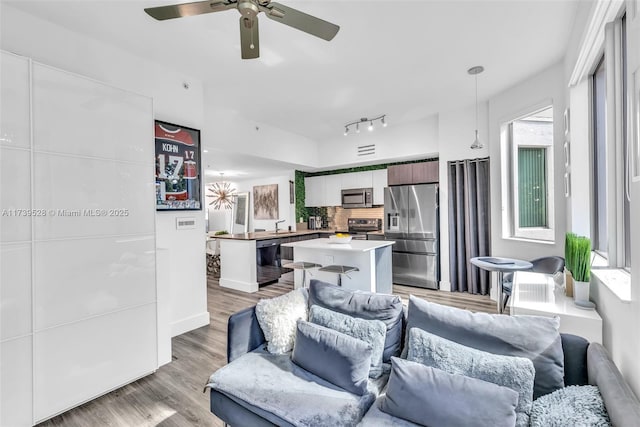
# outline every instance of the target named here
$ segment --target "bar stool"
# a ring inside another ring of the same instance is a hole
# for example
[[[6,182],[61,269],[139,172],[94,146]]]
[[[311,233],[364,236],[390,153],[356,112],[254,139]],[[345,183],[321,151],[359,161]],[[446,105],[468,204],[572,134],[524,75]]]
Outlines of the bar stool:
[[[359,271],[359,268],[350,266],[340,265],[330,265],[323,267],[319,268],[319,271],[323,271],[333,273],[338,273],[338,281],[337,285],[342,286],[341,278],[343,274],[348,276],[348,274],[352,272]]]
[[[302,286],[306,288],[306,271],[314,268],[323,267],[319,264],[309,262],[299,261],[297,262],[293,262],[283,265],[283,268],[298,269],[302,269]]]

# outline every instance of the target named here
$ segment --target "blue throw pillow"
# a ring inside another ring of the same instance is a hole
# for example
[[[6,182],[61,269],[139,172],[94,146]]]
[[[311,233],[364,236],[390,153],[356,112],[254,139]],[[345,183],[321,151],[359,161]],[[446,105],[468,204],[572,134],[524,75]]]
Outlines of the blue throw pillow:
[[[297,321],[297,332],[292,357],[293,362],[304,369],[325,380],[354,394],[363,395],[367,392],[367,388],[372,349],[370,345],[362,341],[328,328],[301,320]]]
[[[607,427],[611,425],[603,400],[597,386],[585,385],[587,386],[569,386],[542,397],[534,402],[531,414],[531,427],[591,426],[596,427]]]
[[[564,356],[559,329],[559,319],[539,316],[513,316],[482,313],[473,313],[469,311],[428,302],[411,295],[409,301],[407,330],[415,327],[466,346],[496,354],[525,357],[532,361],[535,369],[534,398],[538,397],[564,387]]]
[[[403,308],[401,299],[397,296],[358,291],[350,291],[334,285],[314,279],[310,281],[309,294],[309,306],[318,305],[328,309],[359,318],[370,320],[379,320],[385,323],[387,330],[383,355],[383,362],[388,362],[391,356],[398,355],[400,352],[403,328]]]
[[[516,426],[528,426],[533,397],[534,371],[533,363],[528,358],[498,355],[464,346],[416,328],[409,329],[408,360],[416,362],[451,373],[475,378],[509,388],[518,393],[517,416]]]
[[[327,309],[320,306],[313,305],[309,312],[309,322],[320,325],[345,334],[370,344],[372,348],[371,365],[369,375],[372,378],[378,378],[383,374],[382,361],[386,331],[386,326],[382,321],[376,320],[367,320],[354,317]]]
[[[393,357],[391,373],[385,397],[380,401],[380,410],[394,416],[422,425],[445,427],[489,426],[496,427],[514,427],[516,420],[515,410],[518,400],[518,394],[511,389],[474,378],[449,373],[417,363]]]

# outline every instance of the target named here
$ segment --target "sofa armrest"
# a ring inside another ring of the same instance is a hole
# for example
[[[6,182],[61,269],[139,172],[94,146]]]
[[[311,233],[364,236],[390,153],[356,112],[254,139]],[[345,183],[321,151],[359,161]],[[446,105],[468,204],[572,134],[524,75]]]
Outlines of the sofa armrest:
[[[237,312],[233,314],[229,317],[227,335],[227,361],[231,362],[235,359],[244,354],[252,351],[265,343],[265,338],[256,316],[255,311],[255,305]]]
[[[637,426],[640,419],[640,403],[603,346],[597,343],[591,343],[588,348],[587,353],[587,363],[589,384],[598,386],[611,421],[614,426],[618,427]]]

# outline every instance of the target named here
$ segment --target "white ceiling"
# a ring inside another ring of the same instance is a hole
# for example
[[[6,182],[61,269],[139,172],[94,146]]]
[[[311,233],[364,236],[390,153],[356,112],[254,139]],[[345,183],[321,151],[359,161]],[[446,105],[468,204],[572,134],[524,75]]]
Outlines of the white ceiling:
[[[391,125],[417,120],[435,113],[470,106],[474,101],[474,79],[466,73],[470,66],[483,65],[486,71],[479,76],[479,98],[486,99],[560,61],[565,52],[579,0],[508,0],[498,1],[416,0],[412,1],[392,0],[279,0],[284,4],[337,24],[342,28],[332,42],[327,42],[260,16],[260,59],[243,61],[240,57],[239,15],[236,10],[159,22],[147,16],[142,8],[181,2],[170,0],[55,1],[3,0],[22,10],[70,29],[107,42],[200,79],[218,95],[212,103],[241,112],[246,118],[306,137],[319,143],[343,132],[345,123],[364,117],[386,114]],[[276,170],[284,165],[247,159],[247,163]],[[229,156],[229,170],[242,167],[239,156]],[[217,164],[224,153],[218,153]]]

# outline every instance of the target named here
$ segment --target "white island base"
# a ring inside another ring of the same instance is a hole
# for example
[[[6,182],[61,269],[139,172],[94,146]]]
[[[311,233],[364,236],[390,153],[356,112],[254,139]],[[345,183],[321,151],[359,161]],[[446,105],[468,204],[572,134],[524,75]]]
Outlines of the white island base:
[[[312,262],[323,266],[334,265],[341,265],[355,267],[359,270],[342,275],[341,286],[347,289],[389,294],[392,294],[392,245],[396,242],[377,240],[353,240],[349,243],[330,243],[329,239],[324,238],[283,244],[282,246],[294,248],[294,262]],[[316,279],[335,284],[338,284],[338,274],[311,269],[307,271],[306,277],[307,283],[312,279]],[[298,288],[304,286],[302,282],[302,270],[294,270],[294,287]]]
[[[256,240],[242,240],[220,239],[220,248],[221,276],[219,280],[220,286],[245,292],[253,293],[259,291],[259,284],[257,280],[256,261]]]

